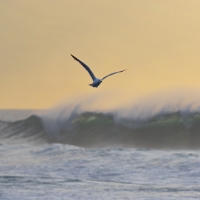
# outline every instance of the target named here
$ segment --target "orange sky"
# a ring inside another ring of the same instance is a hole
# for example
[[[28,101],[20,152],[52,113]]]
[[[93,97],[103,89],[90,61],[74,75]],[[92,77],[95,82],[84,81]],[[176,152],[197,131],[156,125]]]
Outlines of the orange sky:
[[[136,96],[174,88],[200,88],[200,0],[194,0],[123,0],[98,0],[73,0],[36,0],[32,1],[22,0],[14,1],[0,1],[0,70],[0,89],[1,93],[0,108],[48,108],[64,99],[80,93],[96,93],[104,91],[121,90]],[[105,79],[98,89],[87,86],[92,81],[86,71],[70,57],[71,52],[90,66],[99,79],[112,72],[128,68],[127,72]]]

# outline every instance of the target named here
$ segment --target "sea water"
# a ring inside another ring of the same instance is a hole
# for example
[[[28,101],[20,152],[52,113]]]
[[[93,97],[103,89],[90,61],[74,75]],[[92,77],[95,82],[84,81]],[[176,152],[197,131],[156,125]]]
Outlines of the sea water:
[[[155,114],[143,119],[127,115],[120,118],[115,112],[96,111],[86,110],[77,112],[77,108],[71,110],[63,108],[43,111],[15,110],[0,110],[0,200],[28,200],[48,199],[84,200],[88,199],[103,200],[121,199],[154,200],[200,199],[200,142],[199,138],[200,132],[200,119],[198,110],[189,113],[186,120],[183,114],[183,110],[173,110],[169,112]]]

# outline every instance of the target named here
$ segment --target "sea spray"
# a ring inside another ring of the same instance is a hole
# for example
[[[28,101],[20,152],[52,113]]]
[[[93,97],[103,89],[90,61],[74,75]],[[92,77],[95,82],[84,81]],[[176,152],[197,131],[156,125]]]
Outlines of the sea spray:
[[[123,146],[145,146],[150,147],[161,148],[163,147],[157,144],[162,144],[164,148],[169,145],[169,147],[175,148],[176,144],[177,143],[177,148],[184,146],[191,147],[191,138],[198,138],[198,127],[200,100],[200,92],[194,91],[180,91],[166,92],[161,92],[157,94],[143,98],[137,101],[133,99],[129,99],[123,102],[117,106],[107,107],[110,98],[111,98],[114,106],[115,102],[115,99],[108,96],[102,93],[93,95],[75,97],[66,103],[44,112],[41,118],[48,135],[59,142],[64,142],[82,146],[97,146],[119,144]],[[172,139],[171,135],[177,136],[178,135],[184,135],[182,139],[178,137],[177,141],[186,141],[180,144],[180,142],[170,145]],[[170,141],[167,143],[162,142],[166,139]],[[195,133],[190,131],[195,127]]]

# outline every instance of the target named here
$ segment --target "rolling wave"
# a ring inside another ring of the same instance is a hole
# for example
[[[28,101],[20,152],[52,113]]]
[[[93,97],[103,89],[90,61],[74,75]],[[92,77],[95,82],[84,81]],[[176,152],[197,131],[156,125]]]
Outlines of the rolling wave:
[[[39,143],[44,142],[48,142],[48,137],[44,130],[43,125],[40,118],[34,115],[31,116],[23,120],[13,121],[15,122],[4,121],[0,121],[0,138],[1,142],[14,143],[20,143],[25,141],[25,142],[29,141],[30,142],[37,142]]]
[[[164,93],[159,94],[154,97],[145,98],[137,102],[124,103],[123,105],[114,106],[117,100],[114,96],[107,98],[105,94],[101,95],[100,94],[91,96],[87,95],[70,100],[67,104],[51,109],[41,112],[43,113],[32,115],[24,119],[15,121],[0,121],[0,139],[1,143],[26,142],[30,142],[38,144],[43,143],[61,143],[89,148],[114,147],[143,148],[172,149],[200,149],[200,92],[193,91],[182,96],[176,92],[171,95]]]
[[[53,118],[49,121],[44,121],[44,117],[33,115],[23,120],[19,120],[14,122],[10,122],[0,121],[0,140],[10,143],[17,142],[51,143],[61,143],[89,148],[113,147],[144,148],[171,149],[196,149],[200,148],[200,114],[196,112],[189,115],[185,119],[180,112],[175,112],[164,114],[159,114],[144,120],[126,118],[116,119],[116,115],[112,113],[90,112],[84,112],[69,116],[64,122],[56,122],[56,126]]]

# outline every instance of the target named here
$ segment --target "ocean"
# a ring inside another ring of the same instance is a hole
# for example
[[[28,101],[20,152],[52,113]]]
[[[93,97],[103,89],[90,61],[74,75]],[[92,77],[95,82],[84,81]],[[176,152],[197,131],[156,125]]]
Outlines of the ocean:
[[[94,108],[93,103],[79,100],[72,103],[45,110],[0,110],[0,200],[7,200],[50,200],[91,200],[133,199],[142,200],[180,200],[200,199],[200,118],[199,105],[193,102],[178,104],[159,104],[148,104],[135,103],[123,109],[119,107],[112,109]]]

